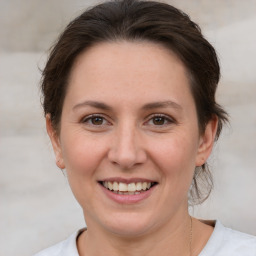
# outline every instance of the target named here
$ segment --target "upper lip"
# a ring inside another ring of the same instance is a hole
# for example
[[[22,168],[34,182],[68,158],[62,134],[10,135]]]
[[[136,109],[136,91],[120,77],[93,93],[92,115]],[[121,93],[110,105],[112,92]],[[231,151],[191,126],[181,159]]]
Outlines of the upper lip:
[[[145,182],[158,183],[154,180],[145,178],[130,178],[114,177],[109,177],[111,178],[106,178],[98,181],[101,182],[107,181],[112,182],[120,182],[128,184],[131,183],[141,182]]]

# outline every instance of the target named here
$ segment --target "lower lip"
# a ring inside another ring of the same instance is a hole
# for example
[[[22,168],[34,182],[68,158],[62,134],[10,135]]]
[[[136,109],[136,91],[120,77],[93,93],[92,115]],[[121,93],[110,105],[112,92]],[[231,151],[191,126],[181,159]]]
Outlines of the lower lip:
[[[148,190],[144,191],[139,194],[127,195],[117,194],[111,191],[104,187],[105,186],[100,185],[100,186],[107,197],[120,204],[134,204],[146,199],[147,198],[151,195],[157,185],[155,185]]]

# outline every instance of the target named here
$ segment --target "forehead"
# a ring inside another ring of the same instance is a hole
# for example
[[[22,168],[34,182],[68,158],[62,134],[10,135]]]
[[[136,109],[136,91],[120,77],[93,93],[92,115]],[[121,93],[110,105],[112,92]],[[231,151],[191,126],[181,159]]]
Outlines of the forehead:
[[[69,86],[67,94],[77,98],[88,97],[92,97],[103,99],[113,99],[119,96],[125,92],[127,96],[124,100],[130,99],[134,99],[138,98],[142,101],[155,101],[170,100],[169,97],[174,97],[178,98],[185,94],[191,97],[188,78],[186,74],[187,73],[184,65],[175,54],[161,45],[147,42],[131,42],[121,41],[119,42],[107,42],[96,45],[88,49],[78,56],[71,71],[69,82]]]

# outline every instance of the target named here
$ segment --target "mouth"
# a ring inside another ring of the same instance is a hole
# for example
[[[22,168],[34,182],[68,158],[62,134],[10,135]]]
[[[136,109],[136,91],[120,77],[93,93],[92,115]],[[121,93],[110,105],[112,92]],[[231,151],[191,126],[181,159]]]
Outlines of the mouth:
[[[108,190],[116,194],[123,195],[138,195],[145,192],[149,190],[156,185],[157,185],[157,182],[147,182],[149,181],[135,182],[127,183],[115,181],[99,181],[100,186],[101,185]]]

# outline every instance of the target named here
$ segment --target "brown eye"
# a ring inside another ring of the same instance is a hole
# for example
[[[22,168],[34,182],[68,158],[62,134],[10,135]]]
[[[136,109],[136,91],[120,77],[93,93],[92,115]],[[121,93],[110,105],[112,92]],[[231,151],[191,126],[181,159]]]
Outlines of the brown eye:
[[[162,114],[154,114],[150,116],[148,120],[145,124],[151,126],[153,128],[161,128],[165,129],[171,126],[177,122],[174,119],[168,115]]]
[[[165,117],[157,116],[158,117],[154,117],[152,120],[154,125],[164,125],[166,122],[166,118]]]
[[[82,120],[82,123],[87,125],[94,126],[103,126],[109,124],[107,120],[103,117],[99,115],[91,115]]]
[[[104,121],[105,120],[101,117],[92,117],[91,119],[91,123],[94,125],[102,125]]]

